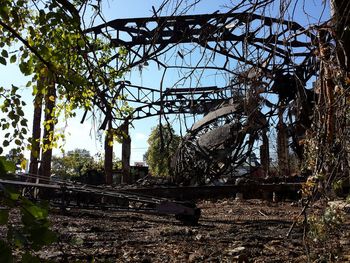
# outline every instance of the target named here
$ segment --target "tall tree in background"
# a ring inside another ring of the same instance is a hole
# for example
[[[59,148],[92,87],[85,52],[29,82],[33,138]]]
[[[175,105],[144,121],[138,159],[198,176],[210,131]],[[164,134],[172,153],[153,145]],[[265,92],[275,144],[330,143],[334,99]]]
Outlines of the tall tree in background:
[[[155,176],[169,176],[170,172],[170,163],[171,159],[175,152],[178,146],[180,141],[180,136],[176,135],[173,129],[170,125],[159,125],[153,128],[148,141],[149,147],[145,155],[148,163],[151,174]]]
[[[69,178],[81,176],[83,168],[87,165],[90,165],[95,162],[93,157],[90,154],[90,152],[84,149],[76,149],[68,152],[64,156],[60,157],[54,156],[52,164],[52,172],[53,174],[62,178]]]

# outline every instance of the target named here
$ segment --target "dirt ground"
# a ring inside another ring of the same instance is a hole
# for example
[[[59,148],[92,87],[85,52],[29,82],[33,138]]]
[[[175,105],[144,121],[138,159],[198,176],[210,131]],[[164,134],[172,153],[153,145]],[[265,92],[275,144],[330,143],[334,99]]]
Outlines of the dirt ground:
[[[309,257],[310,262],[350,262],[350,215],[345,213],[344,222],[339,229],[331,233],[323,241],[309,240],[306,246],[303,240],[302,216],[288,239],[286,236],[291,225],[301,211],[301,205],[294,203],[275,203],[259,200],[251,200],[237,201],[233,199],[215,201],[202,201],[197,204],[202,210],[202,215],[198,226],[185,226],[172,217],[164,217],[134,213],[72,210],[66,215],[55,213],[50,216],[53,227],[59,234],[60,243],[45,248],[39,252],[40,257],[59,262],[213,262],[307,262]],[[312,211],[317,212],[317,204]]]

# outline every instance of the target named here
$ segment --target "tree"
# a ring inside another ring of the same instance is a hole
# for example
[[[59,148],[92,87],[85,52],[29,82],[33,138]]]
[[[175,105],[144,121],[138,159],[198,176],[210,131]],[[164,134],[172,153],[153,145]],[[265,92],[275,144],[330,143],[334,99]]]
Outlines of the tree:
[[[90,180],[82,177],[88,177],[92,174],[99,178],[94,178],[94,180],[97,180],[101,183],[113,183],[106,181],[104,167],[104,155],[97,155],[93,157],[88,150],[82,149],[75,149],[71,151],[68,151],[65,155],[61,156],[53,156],[52,161],[52,174],[62,179],[78,179],[79,176],[83,181]],[[120,160],[112,156],[112,165],[111,169],[112,171],[120,168],[121,166]]]
[[[115,105],[119,100],[118,96],[106,97],[105,92],[113,89],[115,82],[123,76],[123,70],[116,69],[107,65],[111,50],[109,43],[105,43],[100,39],[91,38],[84,33],[85,24],[92,24],[96,17],[102,14],[98,7],[101,2],[97,0],[70,1],[66,0],[47,0],[38,2],[33,0],[21,0],[17,1],[3,0],[0,7],[0,63],[4,65],[17,62],[22,73],[27,76],[31,76],[32,80],[26,84],[28,88],[32,88],[35,99],[35,108],[32,138],[30,140],[30,147],[32,151],[30,172],[36,174],[38,170],[37,165],[41,150],[43,175],[50,176],[51,149],[57,146],[57,140],[63,136],[54,132],[54,127],[58,120],[59,116],[70,117],[75,116],[74,110],[79,108],[89,112],[94,112],[96,108],[104,114],[112,112],[110,105]],[[0,110],[6,114],[7,118],[0,118],[0,128],[6,130],[14,128],[14,132],[6,132],[6,138],[0,146],[0,153],[12,142],[16,143],[21,149],[25,149],[24,136],[27,132],[27,123],[22,108],[24,104],[17,93],[18,88],[14,86],[10,88],[0,88],[0,98],[5,102],[0,104]],[[92,8],[92,15],[90,23],[86,16],[86,8]],[[45,120],[41,121],[41,110],[45,110]],[[116,112],[122,114],[123,101]],[[40,125],[43,125],[43,132],[41,136]]]
[[[85,166],[95,162],[93,157],[90,154],[90,152],[84,149],[75,149],[67,152],[67,154],[61,157],[54,156],[52,160],[52,173],[57,176],[63,179],[67,179],[69,178],[81,176],[83,172]]]
[[[170,165],[171,159],[175,152],[178,146],[180,141],[180,137],[174,133],[173,128],[169,125],[159,125],[153,128],[150,136],[148,140],[149,147],[145,155],[148,163],[151,174],[157,176],[169,176],[170,172]]]

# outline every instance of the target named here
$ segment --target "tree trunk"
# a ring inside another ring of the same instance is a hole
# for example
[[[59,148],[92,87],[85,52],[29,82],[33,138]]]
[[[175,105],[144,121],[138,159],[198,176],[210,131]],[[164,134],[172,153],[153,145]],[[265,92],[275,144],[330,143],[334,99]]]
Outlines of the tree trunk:
[[[40,150],[41,128],[42,105],[43,96],[40,88],[37,89],[39,90],[34,99],[34,107],[33,126],[32,131],[31,148],[30,159],[29,174],[33,175],[37,175],[38,173],[38,161],[40,157]],[[44,83],[39,83],[40,82],[39,80],[38,85],[39,87]]]
[[[283,177],[285,177],[289,176],[289,165],[288,140],[287,131],[285,123],[283,121],[283,117],[284,107],[280,107],[278,112],[279,118],[277,129],[278,134],[277,135],[277,151],[278,157],[279,175]]]
[[[122,164],[123,178],[123,182],[126,183],[132,183],[133,179],[132,181],[130,170],[130,165],[131,145],[131,139],[129,135],[129,125],[128,121],[124,121],[126,122],[120,127],[123,137],[122,148]]]
[[[109,185],[111,185],[113,182],[112,174],[113,172],[113,141],[112,128],[112,124],[110,120],[108,122],[108,129],[105,138],[105,143],[104,147],[105,153],[104,163],[105,177],[105,183]]]
[[[50,178],[51,174],[52,147],[52,143],[54,138],[54,127],[56,122],[55,113],[56,92],[55,83],[51,78],[47,78],[47,93],[45,96],[45,117],[44,124],[43,143],[42,154],[41,173],[42,177]]]

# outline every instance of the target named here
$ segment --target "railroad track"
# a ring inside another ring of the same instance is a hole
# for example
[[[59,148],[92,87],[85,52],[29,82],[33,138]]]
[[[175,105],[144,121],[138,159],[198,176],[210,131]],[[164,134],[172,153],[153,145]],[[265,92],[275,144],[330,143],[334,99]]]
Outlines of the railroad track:
[[[144,194],[125,191],[119,191],[102,187],[80,184],[62,180],[52,181],[46,178],[38,177],[26,174],[15,174],[12,179],[0,179],[0,184],[16,188],[22,195],[34,201],[42,199],[47,200],[54,206],[59,206],[63,210],[73,207],[88,209],[96,209],[126,211],[162,215],[173,215],[179,220],[186,224],[192,225],[197,224],[200,217],[200,209],[196,207],[195,203],[191,202],[177,201],[167,198],[153,196]],[[35,182],[29,180],[36,180]]]
[[[0,184],[14,187],[24,196],[34,201],[42,199],[49,200],[52,206],[60,207],[63,210],[70,208],[96,209],[144,213],[148,214],[167,215],[173,215],[185,224],[197,224],[200,217],[200,209],[195,205],[195,201],[202,199],[216,199],[234,197],[237,193],[241,193],[244,199],[298,199],[300,194],[301,186],[300,182],[288,183],[284,182],[272,183],[268,183],[252,181],[247,181],[237,185],[207,186],[190,186],[184,187],[172,186],[140,188],[118,189],[109,187],[88,185],[80,183],[63,180],[57,180],[53,181],[47,178],[23,173],[24,174],[16,174],[10,179],[0,179]]]

